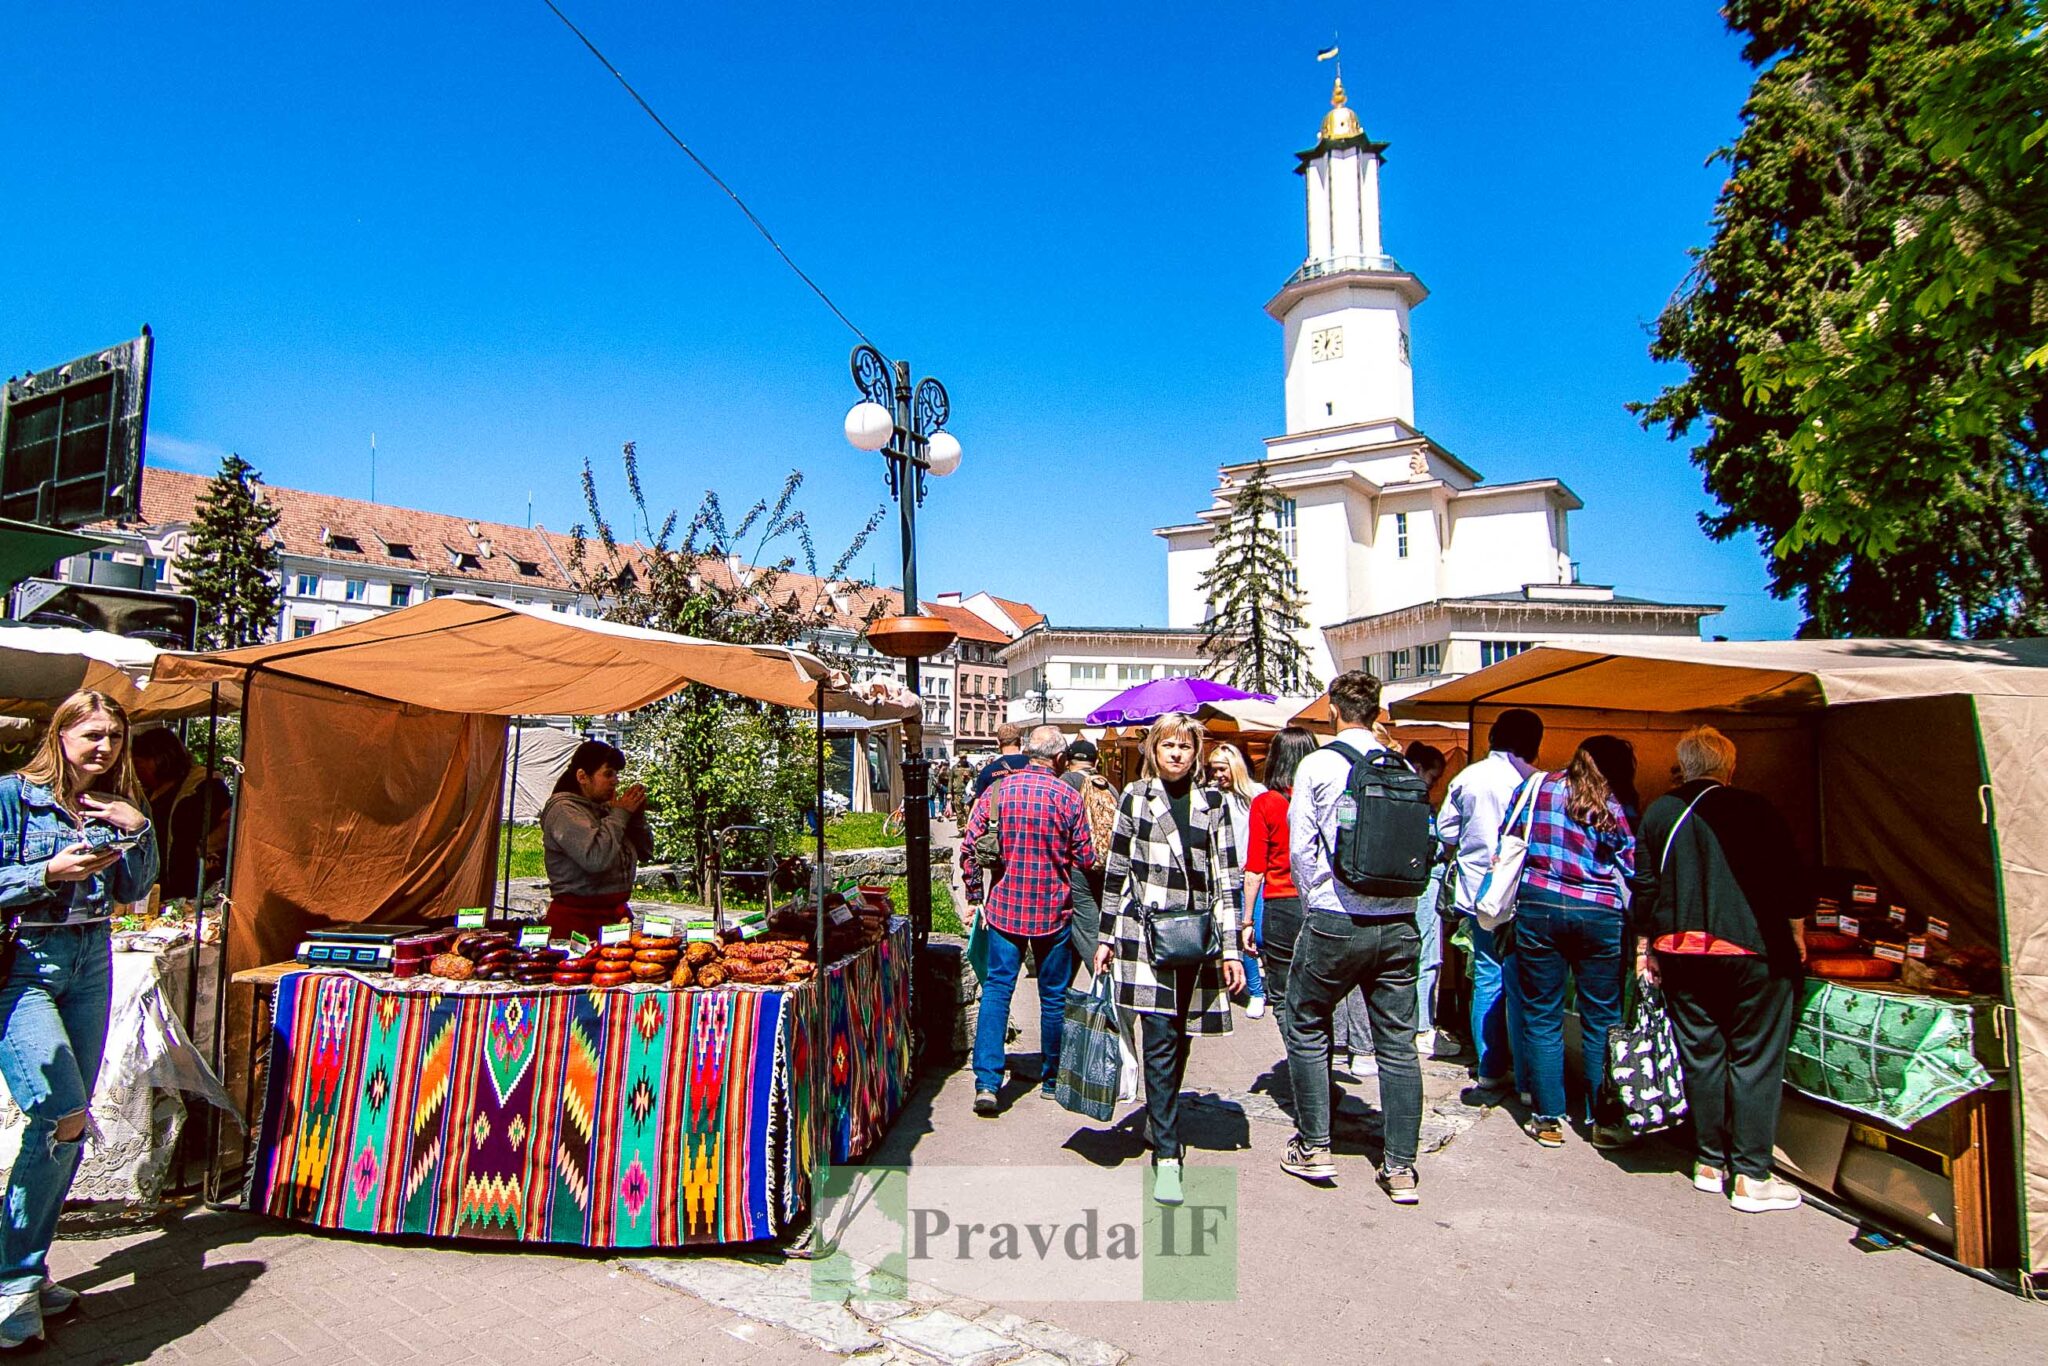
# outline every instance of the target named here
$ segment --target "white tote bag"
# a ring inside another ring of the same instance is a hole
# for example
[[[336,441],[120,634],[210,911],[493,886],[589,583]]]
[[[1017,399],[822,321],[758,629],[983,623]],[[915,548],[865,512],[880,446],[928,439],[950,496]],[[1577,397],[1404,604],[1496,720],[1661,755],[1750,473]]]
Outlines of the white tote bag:
[[[1515,810],[1511,809],[1499,835],[1493,861],[1481,884],[1476,897],[1475,911],[1480,927],[1490,932],[1513,918],[1518,890],[1532,828],[1537,794],[1546,775],[1538,773],[1525,784],[1520,827],[1516,829]]]

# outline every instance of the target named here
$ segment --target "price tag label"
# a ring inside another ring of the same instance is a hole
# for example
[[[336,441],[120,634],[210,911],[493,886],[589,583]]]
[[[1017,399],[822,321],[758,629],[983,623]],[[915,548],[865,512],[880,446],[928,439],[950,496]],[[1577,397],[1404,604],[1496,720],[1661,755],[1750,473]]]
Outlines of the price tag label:
[[[704,924],[693,924],[686,928],[685,936],[686,942],[717,942],[717,932],[715,926]]]
[[[457,911],[456,923],[457,929],[480,929],[485,927],[488,913],[485,908],[468,908]]]
[[[856,917],[852,908],[844,903],[833,908],[828,914],[828,918],[831,924],[841,926],[851,923]]]
[[[591,942],[587,935],[580,932],[572,932],[568,939],[572,952],[577,956],[581,956],[587,953],[591,946]]]
[[[1841,934],[1853,936],[1860,934],[1860,923],[1856,918],[1846,915],[1838,917],[1838,929]]]
[[[1830,911],[1817,912],[1815,919],[1817,927],[1825,929],[1836,929],[1839,925],[1841,917],[1838,912]]]
[[[1873,957],[1896,963],[1903,963],[1907,956],[1906,950],[1900,945],[1888,943],[1879,943],[1873,946]]]
[[[740,934],[743,941],[753,940],[766,932],[765,924],[758,923],[747,923],[740,926]]]
[[[1878,892],[1875,886],[1858,885],[1854,887],[1852,895],[1855,903],[1860,904],[1875,905],[1878,901]]]
[[[1950,927],[1946,920],[1929,916],[1927,923],[1927,932],[1929,936],[1946,941],[1950,936]]]
[[[600,943],[604,945],[612,945],[629,944],[632,932],[631,922],[621,922],[600,927]]]
[[[519,933],[518,946],[522,949],[542,949],[548,947],[550,940],[550,931],[546,925],[522,927]]]
[[[1904,926],[1908,920],[1908,913],[1905,907],[1893,905],[1888,908],[1888,918],[1892,924]]]
[[[652,938],[673,938],[676,932],[673,918],[669,916],[650,916],[643,917],[642,932],[644,936]]]
[[[1907,951],[1908,956],[1915,959],[1926,959],[1928,952],[1928,942],[1925,936],[1915,936],[1908,940]]]

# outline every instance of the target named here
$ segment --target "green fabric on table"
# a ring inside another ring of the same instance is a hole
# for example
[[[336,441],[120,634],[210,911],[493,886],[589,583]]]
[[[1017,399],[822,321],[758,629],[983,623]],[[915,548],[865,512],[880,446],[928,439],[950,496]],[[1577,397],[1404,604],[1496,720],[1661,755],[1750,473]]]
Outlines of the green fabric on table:
[[[1804,985],[1801,1008],[1786,1060],[1786,1081],[1797,1090],[1899,1127],[1910,1127],[1963,1096],[1989,1085],[1994,1080],[1975,1052],[1975,1007],[1971,1001],[1880,991],[1811,978]]]

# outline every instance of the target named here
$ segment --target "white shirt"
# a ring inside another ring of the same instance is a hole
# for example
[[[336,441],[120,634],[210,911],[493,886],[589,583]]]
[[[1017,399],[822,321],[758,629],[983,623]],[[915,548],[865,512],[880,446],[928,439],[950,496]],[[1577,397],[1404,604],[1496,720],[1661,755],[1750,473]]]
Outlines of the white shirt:
[[[1502,823],[1514,793],[1534,768],[1511,753],[1501,749],[1466,767],[1453,781],[1437,819],[1437,836],[1455,850],[1457,881],[1455,909],[1470,913],[1476,902],[1480,884],[1491,867]]]
[[[1293,878],[1304,907],[1318,911],[1377,917],[1414,914],[1418,898],[1366,897],[1335,878],[1331,854],[1337,837],[1336,804],[1348,785],[1351,760],[1327,746],[1304,758],[1297,769],[1289,803],[1289,844]],[[1385,748],[1368,729],[1352,728],[1340,732],[1334,742],[1346,744],[1363,756]]]

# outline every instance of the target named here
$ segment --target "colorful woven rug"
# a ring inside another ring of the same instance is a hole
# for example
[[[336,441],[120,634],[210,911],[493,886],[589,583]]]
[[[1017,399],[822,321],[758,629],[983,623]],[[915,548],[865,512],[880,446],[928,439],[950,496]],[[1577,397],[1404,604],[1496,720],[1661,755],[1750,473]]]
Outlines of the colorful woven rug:
[[[887,939],[798,989],[659,992],[611,990],[442,995],[388,992],[356,975],[311,971],[284,976],[274,998],[267,1093],[250,1190],[250,1207],[281,1217],[354,1232],[637,1247],[744,1242],[778,1235],[804,1215],[814,1168],[865,1154],[900,1110],[909,1075],[909,937],[900,923]]]

